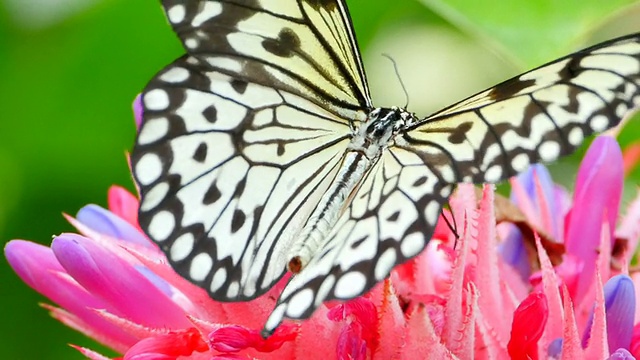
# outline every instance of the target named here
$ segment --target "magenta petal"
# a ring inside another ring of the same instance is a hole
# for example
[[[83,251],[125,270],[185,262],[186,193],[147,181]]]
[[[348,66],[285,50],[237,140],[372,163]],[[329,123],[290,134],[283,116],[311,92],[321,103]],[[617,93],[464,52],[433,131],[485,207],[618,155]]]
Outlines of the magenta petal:
[[[91,293],[109,303],[116,312],[133,321],[149,327],[189,327],[190,325],[183,311],[166,295],[154,285],[130,263],[87,238],[73,234],[64,234],[55,238],[52,244],[52,249],[61,264],[73,278]]]
[[[91,204],[85,206],[79,210],[76,216],[77,220],[97,232],[114,238],[124,240],[133,243],[148,247],[152,247],[151,242],[137,229],[126,221],[107,210],[95,205]]]
[[[112,343],[121,344],[133,344],[135,339],[96,314],[92,309],[106,308],[108,305],[88,292],[70,277],[57,260],[50,248],[31,242],[20,240],[12,240],[5,247],[5,255],[9,263],[24,282],[69,312],[74,314],[106,339],[110,339]]]
[[[623,182],[622,154],[618,144],[611,136],[600,136],[595,139],[586,154],[579,169],[574,196],[574,205],[567,219],[565,242],[567,253],[574,256],[584,264],[577,286],[577,291],[574,295],[578,300],[587,291],[594,278],[595,265],[601,236],[603,221],[608,220],[611,230],[611,240],[615,239],[613,232],[617,218]]]
[[[39,244],[23,240],[11,240],[5,246],[5,256],[9,264],[21,279],[28,285],[37,291],[46,295],[45,293],[55,292],[56,288],[51,288],[51,283],[48,279],[47,273],[57,271],[64,272],[64,270],[55,257],[50,248]]]

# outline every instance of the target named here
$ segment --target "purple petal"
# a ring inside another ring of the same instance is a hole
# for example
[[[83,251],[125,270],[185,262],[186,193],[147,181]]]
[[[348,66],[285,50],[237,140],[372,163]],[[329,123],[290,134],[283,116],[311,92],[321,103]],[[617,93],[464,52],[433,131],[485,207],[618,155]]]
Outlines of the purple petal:
[[[619,348],[629,349],[631,342],[633,327],[634,316],[636,309],[635,289],[632,279],[626,275],[617,275],[608,280],[604,287],[605,303],[607,326],[607,333],[609,349],[621,349]]]
[[[580,299],[587,290],[594,278],[595,263],[600,242],[603,219],[608,219],[611,231],[611,239],[614,240],[613,232],[617,219],[623,181],[622,153],[617,142],[609,136],[600,136],[594,140],[583,160],[578,173],[572,210],[567,218],[565,242],[567,253],[580,260],[584,265],[578,279],[576,298]]]
[[[138,94],[134,100],[133,104],[132,105],[134,116],[136,127],[139,130],[143,120],[143,108],[141,98],[142,98],[142,94]]]
[[[77,220],[99,233],[118,239],[124,240],[133,243],[148,247],[152,246],[147,238],[137,229],[132,225],[116,215],[105,209],[96,205],[91,204],[85,206],[79,210],[76,216]]]
[[[562,352],[563,343],[563,339],[561,338],[555,338],[549,345],[547,351],[549,358],[556,359],[560,359]]]
[[[52,249],[60,263],[74,279],[95,296],[109,304],[128,319],[146,326],[155,327],[188,327],[189,323],[182,310],[164,293],[155,286],[130,263],[89,239],[73,234],[65,234],[56,238],[52,244]]]
[[[510,229],[508,234],[504,241],[499,246],[499,252],[504,261],[516,270],[523,280],[527,280],[531,275],[531,268],[529,262],[528,256],[521,232],[512,224],[510,224]]]
[[[631,342],[633,330],[633,323],[635,311],[635,291],[632,279],[626,275],[618,275],[609,279],[604,286],[603,291],[604,291],[607,337],[609,349],[629,349]],[[589,338],[594,316],[593,310],[589,317],[582,342],[585,347]]]
[[[613,353],[612,353],[608,359],[609,360],[636,360],[636,359],[628,350],[621,348],[622,349],[618,349]]]

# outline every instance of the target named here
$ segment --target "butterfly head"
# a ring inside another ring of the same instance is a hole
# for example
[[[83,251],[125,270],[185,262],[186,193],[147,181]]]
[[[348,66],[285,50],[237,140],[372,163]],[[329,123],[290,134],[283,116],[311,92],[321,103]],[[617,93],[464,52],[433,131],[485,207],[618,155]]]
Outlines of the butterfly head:
[[[397,107],[392,107],[388,108],[375,108],[368,114],[367,121],[360,126],[355,132],[350,145],[351,149],[362,152],[369,158],[376,158],[401,130],[405,128],[415,120],[415,115]]]

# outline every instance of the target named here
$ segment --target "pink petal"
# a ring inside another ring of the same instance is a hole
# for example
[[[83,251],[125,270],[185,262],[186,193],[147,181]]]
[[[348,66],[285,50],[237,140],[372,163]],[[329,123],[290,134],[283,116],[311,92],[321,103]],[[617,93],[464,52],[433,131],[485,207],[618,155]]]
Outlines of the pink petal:
[[[374,353],[376,358],[385,359],[389,359],[396,358],[403,343],[404,330],[406,321],[402,310],[399,303],[398,298],[389,280],[385,280],[383,284],[383,296],[382,303],[379,307],[379,317],[377,334],[378,340],[378,346]]]
[[[529,295],[520,305],[516,310],[513,317],[513,322],[511,330],[511,337],[507,347],[510,357],[515,360],[538,359],[538,349],[537,344],[543,333],[548,317],[548,305],[544,293],[540,292],[534,292]]]
[[[132,194],[122,187],[114,185],[108,189],[108,209],[113,213],[126,221],[133,226],[139,229],[138,216],[139,200]]]
[[[122,344],[133,344],[136,340],[119,329],[106,322],[94,313],[90,308],[105,308],[110,306],[86,290],[72,278],[58,262],[50,248],[23,240],[11,240],[5,247],[5,255],[9,263],[25,283],[56,303],[79,320],[74,322],[86,324],[77,329],[81,330],[85,327],[97,337],[103,339],[104,343],[117,349],[121,349]]]
[[[91,360],[111,360],[111,359],[96,352],[92,350],[74,345],[71,344],[70,346],[78,351],[87,358]]]
[[[409,318],[407,328],[405,332],[405,344],[402,350],[402,359],[407,360],[414,360],[422,354],[428,354],[433,359],[452,360],[457,359],[445,345],[440,341],[440,337],[436,332],[424,306],[418,306]]]
[[[595,308],[593,314],[592,322],[583,336],[583,345],[585,349],[584,353],[587,358],[594,359],[605,359],[609,353],[609,348],[607,342],[607,326],[605,310],[605,303],[604,294],[602,286],[602,281],[599,272],[596,272],[595,291]]]
[[[225,326],[215,330],[209,334],[209,346],[216,351],[225,352],[237,352],[245,349],[252,348],[260,352],[271,352],[280,349],[286,343],[295,340],[298,334],[298,326],[293,324],[281,324],[272,335],[265,339],[261,335],[259,330],[252,330],[242,326],[236,325]]]
[[[130,263],[117,256],[91,240],[75,234],[65,234],[55,238],[52,244],[52,248],[57,258],[70,275],[92,294],[109,303],[116,314],[121,314],[135,322],[151,327],[170,327],[179,328],[188,327],[189,323],[183,311],[164,293],[154,285]]]
[[[574,299],[579,299],[585,294],[593,280],[598,247],[600,239],[603,216],[607,216],[609,224],[615,224],[617,219],[623,181],[622,155],[618,144],[614,138],[607,136],[601,136],[596,138],[585,155],[578,173],[574,198],[574,206],[567,218],[565,244],[567,253],[577,257],[585,266],[580,274]],[[614,239],[612,230],[609,239]]]
[[[483,196],[480,203],[477,230],[477,237],[478,247],[476,251],[477,258],[475,283],[481,296],[479,298],[479,308],[482,313],[487,314],[497,314],[503,311],[503,299],[501,289],[501,285],[502,281],[500,277],[498,263],[497,251],[495,250],[498,246],[496,239],[496,224],[494,204],[494,189],[493,185],[485,185],[483,188]],[[508,338],[509,326],[511,319],[509,315],[505,314],[505,316],[488,316],[484,319],[492,329],[497,332],[496,337],[504,339]]]
[[[542,280],[542,289],[547,302],[548,312],[548,319],[546,328],[544,332],[544,336],[545,340],[544,347],[548,347],[551,341],[562,336],[563,322],[563,305],[561,296],[559,290],[559,281],[554,271],[553,267],[547,254],[541,244],[539,237],[536,236],[536,246],[541,266]]]
[[[332,321],[327,318],[329,310],[324,304],[318,308],[309,320],[301,322],[298,336],[295,341],[295,349],[294,359],[303,359],[308,358],[311,352],[317,359],[331,359],[335,357],[336,353],[338,339],[342,328],[342,324]]]
[[[189,356],[198,352],[207,352],[209,348],[196,328],[190,328],[188,329],[171,332],[154,337],[146,338],[137,343],[128,350],[123,358],[126,360],[174,360],[181,356]]]
[[[562,360],[584,359],[584,353],[582,349],[574,314],[573,306],[568,291],[564,285],[562,289],[564,304],[563,311],[564,315],[562,349]]]

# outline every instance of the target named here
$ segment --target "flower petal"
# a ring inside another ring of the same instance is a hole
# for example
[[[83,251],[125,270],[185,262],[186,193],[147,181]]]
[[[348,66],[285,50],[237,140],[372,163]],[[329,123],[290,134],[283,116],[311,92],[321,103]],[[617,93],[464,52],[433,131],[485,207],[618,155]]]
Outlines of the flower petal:
[[[189,323],[184,313],[167,295],[157,288],[131,264],[87,238],[73,234],[64,234],[55,238],[52,244],[52,249],[62,266],[85,288],[91,293],[108,303],[114,314],[121,315],[143,325],[151,327],[188,327]]]
[[[138,215],[139,201],[134,195],[122,187],[114,185],[108,189],[108,210],[123,219],[136,228],[140,230],[138,223]]]
[[[636,310],[636,304],[634,284],[630,277],[626,275],[617,275],[608,280],[604,286],[608,341],[610,350],[622,348],[629,350],[633,331],[633,315]]]
[[[97,232],[114,238],[123,240],[149,247],[153,245],[146,236],[135,227],[121,218],[115,215],[111,212],[96,205],[91,204],[85,206],[77,212],[76,219],[85,225]]]
[[[272,335],[265,339],[261,335],[259,330],[254,330],[238,325],[233,325],[221,327],[213,331],[209,335],[209,344],[213,350],[223,352],[237,352],[245,349],[252,348],[260,352],[271,352],[279,349],[286,343],[294,340],[298,334],[298,326],[294,324],[281,324]]]
[[[548,317],[548,306],[546,296],[541,292],[533,292],[526,298],[515,311],[511,331],[511,336],[507,348],[511,359],[538,359],[538,348],[537,344],[543,333]]]
[[[605,216],[609,224],[616,224],[623,183],[623,171],[621,150],[615,139],[609,136],[599,136],[594,141],[587,152],[582,162],[578,173],[574,197],[574,205],[567,219],[565,233],[565,242],[567,253],[573,255],[584,264],[578,280],[576,291],[573,295],[573,299],[581,299],[594,280],[595,263],[600,240],[602,224]],[[611,229],[610,239],[614,239],[613,229]]]
[[[127,351],[123,360],[174,360],[181,356],[189,356],[196,352],[204,352],[208,351],[208,346],[197,329],[193,328],[166,333],[153,337],[146,338],[138,342]]]

